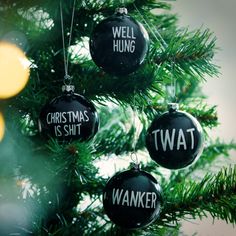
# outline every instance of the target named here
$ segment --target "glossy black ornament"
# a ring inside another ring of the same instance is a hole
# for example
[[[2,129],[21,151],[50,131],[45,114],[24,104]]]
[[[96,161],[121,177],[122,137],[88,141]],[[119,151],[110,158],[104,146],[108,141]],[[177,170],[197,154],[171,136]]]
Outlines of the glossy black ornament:
[[[169,111],[165,113],[160,116],[155,118],[147,132],[146,141],[146,146],[152,159],[156,161],[160,166],[170,169],[176,169],[183,168],[191,164],[198,159],[201,154],[203,150],[203,132],[200,124],[193,116],[186,112],[177,110],[176,104],[171,104]]]
[[[106,72],[115,75],[126,75],[131,73],[135,71],[143,62],[147,53],[149,45],[149,37],[146,30],[141,24],[131,17],[126,14],[127,10],[124,8],[119,8],[116,13],[112,16],[100,22],[95,28],[90,38],[90,53],[95,64]]]
[[[39,130],[43,135],[55,138],[60,141],[69,141],[78,140],[83,141],[91,139],[95,135],[98,130],[99,121],[97,112],[93,104],[82,96],[78,94],[71,92],[66,92],[60,96],[55,98],[43,107],[40,114],[39,119]]]
[[[146,226],[152,222],[158,217],[160,212],[162,199],[161,192],[161,188],[154,177],[148,173],[141,170],[137,167],[131,169],[123,172],[118,173],[111,178],[106,185],[103,194],[103,203],[104,209],[106,213],[112,222],[119,226],[123,228],[131,229],[140,228]]]

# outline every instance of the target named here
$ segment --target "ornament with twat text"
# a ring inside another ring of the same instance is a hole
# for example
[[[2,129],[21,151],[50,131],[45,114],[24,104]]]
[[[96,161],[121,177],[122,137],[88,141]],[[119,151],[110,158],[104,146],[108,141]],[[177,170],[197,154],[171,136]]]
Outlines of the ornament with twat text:
[[[63,95],[56,97],[42,108],[39,118],[39,131],[45,136],[55,138],[59,141],[72,141],[76,140],[85,141],[91,139],[95,135],[98,130],[99,121],[97,112],[93,104],[81,95],[74,93],[74,86],[70,85],[63,85]]]
[[[147,132],[146,141],[146,146],[149,153],[152,159],[157,162],[161,166],[170,169],[178,169],[186,167],[191,164],[199,158],[203,150],[203,132],[200,123],[193,116],[186,112],[178,110],[178,104],[172,103],[169,106],[169,111],[155,118],[152,123]]]
[[[95,28],[90,38],[90,53],[95,64],[106,72],[115,75],[127,75],[133,72],[138,69],[143,62],[147,53],[149,44],[149,38],[148,34],[143,25],[138,22],[127,14],[127,8],[118,8],[115,14],[101,21]]]
[[[142,228],[148,225],[154,221],[159,216],[161,208],[162,198],[161,191],[161,187],[153,176],[146,172],[141,170],[138,165],[134,165],[131,169],[126,171],[120,172],[114,175],[107,183],[103,192],[103,204],[105,212],[113,223],[123,228],[130,229]]]

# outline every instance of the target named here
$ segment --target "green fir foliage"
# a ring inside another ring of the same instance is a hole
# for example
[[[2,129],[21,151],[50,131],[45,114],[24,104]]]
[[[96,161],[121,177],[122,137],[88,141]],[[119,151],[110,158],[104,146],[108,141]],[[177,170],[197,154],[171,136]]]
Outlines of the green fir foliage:
[[[228,158],[231,150],[236,149],[235,142],[228,144],[219,140],[213,140],[207,134],[210,128],[214,128],[218,125],[217,106],[208,106],[200,90],[200,83],[204,81],[206,76],[217,77],[220,68],[212,62],[216,49],[216,39],[210,29],[198,29],[194,31],[178,28],[177,16],[171,13],[171,4],[166,1],[152,0],[128,0],[124,2],[130,14],[144,25],[150,35],[150,47],[148,55],[141,67],[131,75],[119,77],[108,75],[96,66],[88,54],[88,41],[94,27],[101,20],[113,14],[115,9],[123,2],[111,0],[81,1],[77,0],[71,45],[83,50],[87,53],[74,53],[74,47],[68,48],[69,56],[69,72],[76,87],[76,91],[95,103],[100,117],[99,131],[94,139],[88,142],[59,143],[53,139],[47,140],[40,136],[38,128],[38,117],[42,106],[53,98],[60,95],[64,74],[59,1],[33,0],[18,1],[14,0],[6,0],[0,2],[0,41],[10,32],[23,32],[27,40],[21,46],[31,62],[31,74],[29,83],[21,94],[5,101],[0,101],[6,121],[6,135],[0,146],[0,204],[12,204],[29,215],[30,222],[22,226],[12,220],[12,235],[16,233],[24,235],[130,235],[178,235],[181,225],[180,220],[207,217],[208,213],[215,219],[221,219],[234,225],[236,221],[236,170],[234,166],[226,166],[215,174],[209,173],[208,169],[220,157]],[[202,155],[196,163],[185,169],[171,172],[169,178],[147,154],[141,168],[157,177],[163,189],[164,200],[160,217],[152,224],[145,229],[129,231],[120,228],[111,223],[105,214],[101,202],[103,189],[109,176],[101,176],[99,168],[95,165],[97,161],[121,156],[129,162],[132,153],[141,151],[147,153],[145,146],[145,137],[147,129],[154,118],[166,111],[167,103],[174,101],[180,102],[180,109],[189,112],[198,119],[204,129],[206,146]],[[69,36],[73,0],[62,1],[64,19],[65,35]],[[176,92],[175,97],[169,90],[176,79]],[[7,227],[0,221],[0,231]],[[194,173],[199,170],[203,172],[196,178]],[[138,121],[134,122],[135,116]]]

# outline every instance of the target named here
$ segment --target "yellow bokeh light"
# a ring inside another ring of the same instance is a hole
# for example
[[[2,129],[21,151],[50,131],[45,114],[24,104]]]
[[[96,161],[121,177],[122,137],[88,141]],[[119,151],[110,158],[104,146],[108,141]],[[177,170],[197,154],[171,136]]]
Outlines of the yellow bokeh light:
[[[19,93],[25,86],[26,85],[29,78],[30,71],[29,66],[30,64],[28,60],[23,51],[13,44],[12,44],[5,42],[0,42],[0,99],[5,99],[13,96]]]
[[[0,143],[3,138],[5,129],[4,119],[2,114],[0,112]]]

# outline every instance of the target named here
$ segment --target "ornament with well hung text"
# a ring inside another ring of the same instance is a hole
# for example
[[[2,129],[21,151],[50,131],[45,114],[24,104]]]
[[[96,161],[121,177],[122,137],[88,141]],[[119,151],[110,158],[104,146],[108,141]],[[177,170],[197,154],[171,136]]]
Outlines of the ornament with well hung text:
[[[135,71],[143,62],[147,53],[149,44],[149,37],[143,25],[138,22],[127,14],[127,8],[118,8],[113,16],[107,18],[100,22],[95,28],[90,38],[90,52],[93,60],[97,66],[101,68],[106,72],[115,75],[127,75]]]

